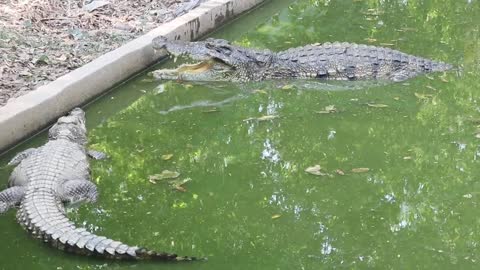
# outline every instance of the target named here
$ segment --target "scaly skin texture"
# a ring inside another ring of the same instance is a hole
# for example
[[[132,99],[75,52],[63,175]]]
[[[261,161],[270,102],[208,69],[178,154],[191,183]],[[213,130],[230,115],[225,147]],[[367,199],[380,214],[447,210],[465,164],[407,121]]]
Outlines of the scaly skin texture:
[[[49,131],[49,141],[41,147],[24,151],[13,158],[9,165],[17,165],[11,175],[8,188],[0,193],[0,214],[15,206],[19,206],[17,214],[17,220],[31,235],[48,243],[54,247],[69,252],[86,255],[92,255],[115,259],[155,259],[167,261],[190,261],[196,259],[192,257],[181,257],[174,254],[152,251],[142,248],[127,245],[120,242],[90,233],[84,228],[78,228],[66,217],[64,204],[82,201],[93,202],[97,200],[97,193],[96,186],[90,181],[89,164],[85,147],[87,142],[84,111],[77,108],[70,112],[68,116],[61,117]],[[99,155],[98,151],[93,154]]]
[[[204,41],[194,42],[167,41],[165,37],[158,37],[153,40],[152,45],[155,50],[164,50],[173,56],[181,56],[185,55],[195,60],[205,61],[201,64],[193,65],[183,65],[176,69],[164,69],[155,71],[151,74],[160,79],[172,79],[210,81],[256,81],[276,79],[310,79],[333,80],[380,80],[403,81],[421,74],[448,70],[453,67],[449,64],[410,55],[387,48],[340,42],[308,45],[277,52],[273,52],[269,50],[256,50],[233,45],[225,40],[210,38]],[[211,68],[204,68],[207,64]]]

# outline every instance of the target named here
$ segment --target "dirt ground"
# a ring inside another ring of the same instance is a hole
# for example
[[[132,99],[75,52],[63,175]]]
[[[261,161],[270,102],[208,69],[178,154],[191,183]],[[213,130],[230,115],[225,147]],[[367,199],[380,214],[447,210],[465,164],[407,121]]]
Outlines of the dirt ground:
[[[0,107],[6,104],[8,100],[22,95],[57,78],[107,52],[186,12],[202,2],[198,0],[110,0],[106,1],[92,0],[0,0]]]

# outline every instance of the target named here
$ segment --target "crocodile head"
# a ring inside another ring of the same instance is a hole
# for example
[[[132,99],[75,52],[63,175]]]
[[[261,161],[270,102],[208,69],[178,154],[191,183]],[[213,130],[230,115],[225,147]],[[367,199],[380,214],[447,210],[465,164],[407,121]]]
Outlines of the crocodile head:
[[[67,140],[83,145],[85,145],[87,141],[87,133],[85,123],[85,114],[83,110],[79,108],[76,108],[71,111],[65,116],[59,118],[55,124],[50,128],[49,133],[49,140],[53,140],[62,139]]]
[[[176,58],[182,56],[197,61],[195,64],[184,64],[175,69],[162,69],[152,72],[153,76],[159,79],[173,80],[178,79],[190,81],[245,81],[258,80],[266,66],[270,63],[273,53],[267,50],[259,52],[235,46],[226,40],[209,38],[204,41],[194,42],[170,41],[161,36],[154,39],[152,45],[155,50],[163,50]]]

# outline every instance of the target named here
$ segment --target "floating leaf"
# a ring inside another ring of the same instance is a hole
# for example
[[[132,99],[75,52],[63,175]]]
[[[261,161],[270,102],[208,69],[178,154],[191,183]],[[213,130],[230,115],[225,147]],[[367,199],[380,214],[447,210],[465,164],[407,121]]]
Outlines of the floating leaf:
[[[257,89],[253,91],[253,93],[262,94],[267,94],[267,91],[259,89]]]
[[[480,133],[477,133],[475,136],[475,137],[480,139]]]
[[[163,170],[162,173],[149,176],[149,182],[154,183],[154,184],[159,180],[176,178],[180,176],[180,173],[172,171],[167,170]]]
[[[178,191],[185,192],[187,191],[185,187],[182,186],[193,180],[190,178],[186,178],[182,180],[172,180],[168,181],[168,184],[174,189]]]
[[[186,192],[187,191],[186,188],[185,188],[181,186],[172,186],[172,188],[178,191],[182,192]]]
[[[414,95],[419,99],[428,99],[433,97],[433,95],[432,94],[428,94],[416,93],[415,91]]]
[[[368,168],[353,168],[351,171],[354,173],[362,173],[369,172],[370,169]]]
[[[394,97],[393,99],[397,101],[401,100],[400,99],[400,97]]]
[[[257,121],[261,122],[264,121],[272,120],[279,117],[278,115],[266,115],[256,118],[249,118],[242,120],[245,122],[254,120]]]
[[[329,105],[325,107],[324,110],[320,111],[317,111],[317,113],[322,114],[334,113],[337,112],[337,107],[336,109],[335,105]]]
[[[286,85],[284,85],[281,89],[285,90],[289,90],[294,88],[294,86],[290,84]]]
[[[388,105],[384,104],[380,104],[368,103],[367,106],[375,108],[384,108],[389,107]]]
[[[410,160],[413,158],[410,156],[406,156],[402,158],[405,160]]]
[[[365,38],[364,40],[370,43],[373,43],[377,41],[377,39],[373,38]]]
[[[221,111],[216,108],[212,108],[212,109],[202,111],[202,113],[212,113],[219,112]]]
[[[339,175],[344,176],[345,174],[345,172],[340,169],[337,169],[335,172]]]
[[[281,215],[280,214],[276,214],[272,216],[271,219],[277,219],[281,217]]]
[[[305,169],[305,173],[306,172],[313,175],[324,176],[329,175],[327,174],[322,172],[321,170],[321,166],[319,165],[314,165],[316,166],[309,167]]]
[[[432,86],[428,85],[427,84],[426,88],[436,91],[439,91],[437,89]]]

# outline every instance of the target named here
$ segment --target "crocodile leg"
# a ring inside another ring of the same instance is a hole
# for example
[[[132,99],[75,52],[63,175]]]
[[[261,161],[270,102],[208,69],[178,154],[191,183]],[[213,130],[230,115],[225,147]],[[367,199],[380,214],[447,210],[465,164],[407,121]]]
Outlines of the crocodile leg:
[[[96,202],[98,195],[97,188],[94,183],[90,181],[81,179],[73,179],[75,180],[70,180],[63,182],[59,189],[59,197],[63,202],[68,203],[74,204],[85,201],[90,202]]]
[[[19,164],[20,164],[20,162],[32,154],[38,149],[35,148],[30,148],[21,152],[14,156],[10,162],[6,165],[13,166],[15,166]]]
[[[13,206],[18,205],[21,201],[23,198],[25,194],[25,188],[21,186],[15,186],[8,188],[0,192],[0,214],[5,212]]]

